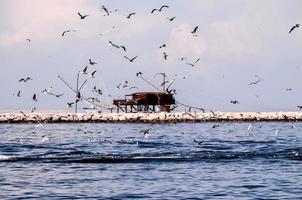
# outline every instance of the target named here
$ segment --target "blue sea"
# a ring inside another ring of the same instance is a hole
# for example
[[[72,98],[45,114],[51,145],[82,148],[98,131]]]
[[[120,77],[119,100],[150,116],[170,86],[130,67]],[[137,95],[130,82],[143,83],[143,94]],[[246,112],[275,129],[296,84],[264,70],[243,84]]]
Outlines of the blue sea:
[[[188,123],[166,124],[120,123],[52,124],[0,124],[0,199],[302,199],[302,123],[280,122],[235,123],[225,122],[217,123]]]

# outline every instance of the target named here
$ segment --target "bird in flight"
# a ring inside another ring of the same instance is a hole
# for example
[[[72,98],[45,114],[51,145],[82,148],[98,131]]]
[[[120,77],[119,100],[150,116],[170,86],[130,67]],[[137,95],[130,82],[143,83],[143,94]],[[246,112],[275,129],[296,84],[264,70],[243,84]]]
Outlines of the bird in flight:
[[[109,12],[107,8],[103,5],[101,8],[102,10],[106,12],[107,16],[109,16]]]
[[[19,90],[16,96],[17,97],[21,97],[21,91]],[[15,94],[12,95],[15,96]]]
[[[130,88],[129,86],[129,90],[134,89],[139,89],[139,88],[135,86],[131,86]]]
[[[25,77],[27,78],[22,78],[17,82],[26,82],[30,80],[34,80],[30,77]]]
[[[136,56],[132,58],[131,59],[126,56],[123,57],[125,58],[129,61],[132,62],[138,57]]]
[[[166,5],[162,5],[158,11],[161,12],[163,8],[168,8],[170,7]]]
[[[125,18],[129,19],[132,17],[130,16],[137,14],[133,12],[134,13],[131,13]]]
[[[153,128],[149,128],[147,129],[142,130],[138,133],[143,133],[145,138],[149,137],[150,135],[150,130]]]
[[[171,18],[168,17],[166,18],[170,21],[172,21],[177,17],[175,16]]]
[[[120,46],[115,44],[111,41],[109,41],[110,46],[112,46],[116,48],[120,48]]]
[[[98,71],[96,70],[92,72],[90,78],[95,78],[95,73]]]
[[[84,19],[90,15],[82,15],[79,11],[78,14],[80,17],[80,19]]]
[[[197,36],[197,32],[196,34],[198,27],[197,25],[193,30],[192,32],[191,30],[191,35],[193,36]]]
[[[26,40],[30,43],[31,41],[28,37]]]
[[[151,14],[152,14],[156,11],[161,12],[163,8],[169,8],[169,6],[165,5],[162,6],[158,9],[154,8],[156,9],[152,9]]]
[[[49,94],[58,98],[64,95],[65,94],[55,94],[50,92]]]
[[[126,53],[126,47],[121,45],[121,46],[118,47],[122,48]]]
[[[69,102],[71,103],[67,102],[67,108],[71,108],[74,103],[75,102]]]
[[[137,72],[136,75],[137,77],[143,74],[142,72]]]
[[[41,92],[41,93],[45,93],[49,95],[50,95],[52,88],[52,86],[47,89],[43,89]]]
[[[234,104],[238,104],[240,103],[236,100],[231,100],[230,103]]]
[[[289,33],[291,33],[294,29],[299,27],[300,25],[301,24],[296,24],[290,29]]]
[[[63,31],[63,33],[61,35],[63,38],[65,34],[71,32],[76,32],[76,30],[72,30],[71,29],[67,30]]]
[[[259,76],[255,75],[255,76],[257,79],[257,80],[252,82],[247,85],[251,86],[249,85],[255,85],[262,81],[262,80]]]
[[[79,73],[83,74],[87,74],[87,72],[88,66],[87,66]]]
[[[168,56],[169,55],[165,52],[163,52],[164,61],[165,60],[167,60]]]
[[[91,65],[95,65],[98,64],[90,59],[89,60],[89,64]]]
[[[155,11],[159,11],[159,9],[153,9],[151,12],[152,15]]]
[[[39,101],[37,99],[37,97],[36,93],[35,93],[32,98],[34,102],[35,101]]]
[[[163,45],[159,46],[159,48],[163,48],[167,47],[167,44],[161,44]]]
[[[199,58],[193,63],[186,63],[186,64],[191,66],[194,67],[200,60],[200,58]]]

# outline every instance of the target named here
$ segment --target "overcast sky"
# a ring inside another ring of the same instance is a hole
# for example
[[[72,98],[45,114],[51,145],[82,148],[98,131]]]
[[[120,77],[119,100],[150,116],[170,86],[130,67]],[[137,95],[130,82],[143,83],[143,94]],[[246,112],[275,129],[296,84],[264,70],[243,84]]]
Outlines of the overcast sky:
[[[213,110],[228,111],[296,111],[298,105],[302,105],[302,27],[297,28],[289,35],[289,30],[294,25],[302,22],[302,0],[296,0],[187,0],[144,0],[0,0],[0,93],[0,111],[11,110],[30,110],[33,106],[40,110],[59,110],[66,109],[66,102],[74,101],[73,94],[56,76],[61,75],[75,87],[76,73],[88,65],[89,58],[99,64],[89,67],[88,72],[97,71],[95,80],[88,76],[81,76],[82,81],[88,78],[88,84],[84,86],[83,93],[86,97],[95,96],[92,90],[94,84],[106,91],[102,99],[111,103],[110,95],[114,98],[121,98],[126,94],[138,91],[153,91],[155,90],[136,76],[136,72],[141,71],[146,79],[159,86],[162,80],[159,76],[154,79],[155,72],[166,72],[169,79],[175,79],[172,87],[176,89],[176,97],[180,102]],[[51,86],[56,94],[65,93],[61,98],[42,94],[42,90]],[[117,84],[129,81],[129,86],[136,86],[140,89],[116,89]],[[128,52],[109,46],[109,40],[118,45],[124,45]],[[152,8],[158,8],[162,5],[169,5],[168,9],[151,14]],[[30,76],[34,79],[26,83],[18,83],[19,78]],[[108,16],[100,10],[103,5],[113,12]],[[189,34],[195,26],[199,26],[196,37]],[[130,57],[139,56],[131,64],[123,55]],[[186,64],[199,58],[201,60],[193,67]],[[80,19],[78,12],[89,15],[85,20]],[[73,28],[76,32],[68,32],[62,37],[62,31]],[[34,93],[38,93],[38,102],[31,101]],[[129,21],[125,16],[132,12],[136,12]],[[258,84],[248,85],[258,79],[255,75],[262,79]],[[163,52],[168,53],[168,60],[163,60]],[[236,99],[240,104],[233,105],[229,102]],[[166,18],[175,16],[175,21],[170,21]],[[164,43],[168,44],[166,48],[158,48]],[[20,89],[22,97],[15,97]],[[187,57],[185,61],[180,61],[179,57]],[[180,77],[187,76],[185,80]]]

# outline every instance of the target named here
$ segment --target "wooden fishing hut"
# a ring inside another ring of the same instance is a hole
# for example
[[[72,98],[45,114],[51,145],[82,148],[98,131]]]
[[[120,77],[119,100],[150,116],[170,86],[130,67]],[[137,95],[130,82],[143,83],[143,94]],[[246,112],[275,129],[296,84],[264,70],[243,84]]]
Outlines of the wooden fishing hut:
[[[117,108],[117,112],[121,112],[120,111],[128,113],[128,112],[132,113],[139,112],[170,112],[171,105],[175,104],[175,99],[173,95],[173,94],[162,92],[139,92],[131,94],[127,95],[126,94],[124,99],[117,99],[113,100],[113,104],[118,107]]]

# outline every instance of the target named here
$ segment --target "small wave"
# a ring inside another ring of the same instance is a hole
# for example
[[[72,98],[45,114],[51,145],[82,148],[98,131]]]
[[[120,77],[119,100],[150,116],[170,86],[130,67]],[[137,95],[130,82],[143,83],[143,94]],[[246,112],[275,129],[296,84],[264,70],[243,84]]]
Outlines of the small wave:
[[[73,151],[65,153],[55,152],[50,152],[43,154],[28,156],[16,156],[14,157],[10,156],[0,155],[0,162],[56,162],[79,163],[130,163],[159,162],[197,162],[209,160],[212,161],[230,160],[247,159],[265,159],[280,160],[284,159],[295,160],[302,160],[302,153],[301,149],[287,149],[279,151],[251,151],[247,152],[237,151],[223,151],[219,150],[215,151],[204,150],[198,151],[176,152],[164,152],[160,153],[156,152],[150,153],[117,154],[105,154],[82,151]]]

